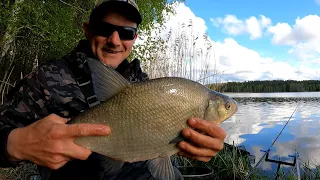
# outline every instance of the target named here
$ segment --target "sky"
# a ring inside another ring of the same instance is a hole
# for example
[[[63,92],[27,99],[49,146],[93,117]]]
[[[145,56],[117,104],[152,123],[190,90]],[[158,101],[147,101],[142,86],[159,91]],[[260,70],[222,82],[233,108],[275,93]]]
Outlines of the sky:
[[[191,19],[193,23],[192,33],[207,33],[213,50],[209,53],[215,54],[208,60],[212,71],[214,66],[221,82],[230,81],[271,80],[318,80],[320,76],[320,0],[242,0],[186,0],[186,2],[175,5],[176,13],[169,16],[166,25],[167,29],[177,29],[183,22],[187,23]],[[205,46],[203,42],[199,42],[198,46]]]

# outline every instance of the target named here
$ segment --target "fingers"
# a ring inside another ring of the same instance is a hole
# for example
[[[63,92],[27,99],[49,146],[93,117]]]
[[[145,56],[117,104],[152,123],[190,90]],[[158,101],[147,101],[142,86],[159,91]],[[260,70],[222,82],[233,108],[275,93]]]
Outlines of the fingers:
[[[103,136],[108,135],[111,133],[111,129],[108,126],[100,124],[71,124],[73,125],[68,125],[67,130],[68,134],[73,137],[90,136]]]
[[[58,169],[65,165],[68,161],[72,160],[72,158],[65,155],[60,154],[56,154],[52,155],[48,154],[45,156],[44,156],[45,158],[34,157],[31,159],[35,164],[43,166],[48,167],[51,169],[57,170]]]
[[[66,124],[68,120],[69,119],[65,118],[59,116],[55,114],[51,114],[47,116],[46,119],[48,119],[52,120],[57,123],[62,124]]]
[[[69,160],[67,160],[57,163],[52,163],[45,165],[51,169],[56,170],[64,166],[68,161]]]
[[[216,151],[212,149],[200,147],[197,147],[187,142],[183,141],[179,143],[178,146],[181,150],[191,155],[203,157],[211,157],[216,155]]]
[[[185,157],[190,159],[195,160],[206,162],[209,162],[210,161],[212,157],[195,156],[187,153],[185,152],[179,152],[178,155]]]
[[[63,118],[55,114],[51,114],[45,118],[48,119],[57,123],[62,124],[66,124],[66,125],[67,129],[61,128],[59,125],[59,128],[54,130],[52,133],[55,133],[56,130],[61,131],[58,133],[58,137],[60,134],[62,136],[64,134],[68,136],[74,137],[87,136],[99,136],[108,135],[111,133],[111,129],[107,125],[99,124],[87,124],[83,123],[79,124],[73,124],[69,125],[65,123],[67,123],[68,119],[67,118]]]
[[[61,148],[54,151],[59,152],[64,156],[64,160],[62,161],[67,161],[71,159],[71,158],[83,160],[87,159],[88,157],[92,152],[88,149],[84,147],[80,146],[79,146],[73,142],[74,138],[78,137],[89,136],[103,136],[111,134],[111,130],[108,126],[100,124],[86,124],[82,123],[80,124],[66,124],[62,126],[64,127],[55,128],[55,129],[52,133],[56,140],[57,139],[63,140],[65,138],[64,142],[62,146],[57,146]],[[58,119],[56,120],[62,122],[66,120],[65,119],[58,116],[57,117],[51,116]]]
[[[87,148],[79,146],[74,143],[74,138],[81,136],[89,136],[108,135],[112,132],[108,126],[99,124],[71,124],[73,125],[66,124],[67,119],[54,114],[52,114],[23,128],[11,132],[8,138],[8,148],[9,152],[14,152],[9,155],[11,159],[28,160],[36,164],[48,167],[52,169],[57,169],[63,166],[72,159],[78,159],[85,160],[92,152]]]
[[[182,131],[183,136],[185,137],[194,143],[201,147],[215,150],[219,151],[223,149],[223,141],[220,139],[208,136],[209,135],[202,134],[192,129],[188,128]],[[191,145],[190,144],[186,144],[186,146],[188,147],[187,145]],[[184,145],[184,142],[183,143]]]
[[[209,121],[197,118],[191,118],[193,119],[189,119],[188,122],[189,126],[195,129],[197,129],[207,134],[212,137],[217,138],[221,140],[224,140],[226,136],[226,134],[225,130],[221,128],[218,124],[212,121]]]
[[[71,143],[70,142],[69,147],[67,147],[65,152],[64,154],[69,157],[72,158],[76,159],[85,160],[89,157],[92,152],[88,149],[81,146],[79,146],[73,143]]]
[[[60,164],[66,162],[67,162],[73,159],[72,157],[66,155],[60,154],[58,155],[54,155],[48,156],[47,162],[49,162],[51,164]]]
[[[215,156],[217,152],[223,149],[224,144],[224,140],[226,136],[226,132],[216,123],[211,121],[207,121],[199,118],[188,119],[188,125],[192,128],[186,128],[182,131],[182,135],[190,141],[183,141],[178,144],[178,148],[182,151],[177,154],[185,157],[205,162],[211,161],[211,157]]]

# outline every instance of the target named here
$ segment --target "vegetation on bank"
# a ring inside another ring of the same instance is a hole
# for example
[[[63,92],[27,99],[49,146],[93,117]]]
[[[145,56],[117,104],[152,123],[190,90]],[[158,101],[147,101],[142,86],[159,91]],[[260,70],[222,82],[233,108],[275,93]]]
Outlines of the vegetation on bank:
[[[59,58],[63,56],[74,48],[78,41],[84,38],[83,27],[83,23],[89,19],[90,13],[94,6],[103,1],[101,0],[92,0],[70,1],[58,0],[60,1],[32,1],[20,0],[14,1],[8,0],[0,1],[0,81],[5,82],[11,87],[20,77],[25,75],[36,68],[37,65],[49,60]],[[156,24],[161,26],[164,22],[165,14],[175,13],[169,4],[176,2],[181,2],[184,0],[155,0],[151,1],[147,0],[138,0],[137,2],[140,11],[143,17],[143,21],[139,28],[139,36],[150,35],[152,29],[155,29]],[[140,59],[145,60],[143,55],[148,54],[161,44],[161,39],[153,38],[155,39],[146,39],[144,43],[135,45],[132,56]],[[6,87],[0,86],[0,93]]]
[[[242,146],[238,147],[231,145],[225,143],[223,150],[219,152],[207,163],[189,159],[179,156],[174,155],[174,158],[181,172],[185,175],[192,175],[191,179],[208,179],[212,180],[229,179],[240,180],[244,179],[248,177],[249,180],[268,180],[275,179],[276,175],[274,172],[273,176],[262,175],[265,173],[260,168],[255,169],[252,167],[253,161],[257,162],[258,160],[248,152]],[[0,179],[13,180],[39,179],[39,174],[36,168],[35,164],[28,162],[24,162],[16,168],[10,168],[0,169]],[[302,162],[300,162],[300,176],[302,180],[311,180],[320,178],[320,167],[316,166],[317,167],[312,169],[310,164]],[[281,166],[278,176],[278,180],[293,180],[297,179],[297,173],[295,168],[285,171]],[[208,169],[213,173],[202,174],[194,168],[201,167]],[[193,167],[193,171],[183,172],[183,167]],[[250,172],[250,178],[248,176]],[[187,179],[190,177],[184,177]]]
[[[241,179],[245,178],[249,171],[252,170],[251,163],[255,162],[254,161],[254,157],[247,152],[244,147],[237,147],[225,143],[223,150],[217,153],[215,157],[214,157],[207,163],[199,161],[191,160],[181,157],[175,156],[179,165],[180,166],[185,167],[183,166],[203,167],[211,169],[213,173],[210,177],[209,176],[203,176],[202,178],[208,179],[208,177],[211,179],[218,179],[216,180],[225,179]],[[253,176],[259,176],[255,172]],[[194,176],[199,175],[195,172]],[[202,179],[199,176],[198,179]]]
[[[248,173],[252,168],[250,164],[252,161],[253,156],[252,156],[242,148],[237,148],[231,145],[225,144],[224,149],[221,151],[207,163],[189,159],[179,156],[173,156],[179,166],[183,167],[185,166],[200,167],[198,166],[208,168],[214,172],[210,175],[210,179],[243,179]],[[35,165],[31,163],[23,163],[15,169],[14,168],[0,169],[0,179],[4,178],[8,180],[28,179],[32,176],[34,176],[38,174],[37,170]],[[200,175],[196,173],[198,172],[193,172],[195,176]],[[255,173],[253,176],[258,177],[259,175]],[[206,176],[198,177],[200,180]]]
[[[272,92],[309,92],[320,91],[320,81],[318,80],[305,80],[301,81],[291,80],[271,80],[267,81],[255,81],[235,82],[221,83],[213,84],[209,84],[208,86],[209,88],[217,90],[221,92],[251,92],[255,93]]]

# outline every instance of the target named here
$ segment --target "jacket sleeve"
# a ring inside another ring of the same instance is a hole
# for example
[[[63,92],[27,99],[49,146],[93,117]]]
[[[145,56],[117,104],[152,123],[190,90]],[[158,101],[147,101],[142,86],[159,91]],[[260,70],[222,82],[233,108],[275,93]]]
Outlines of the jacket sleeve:
[[[7,145],[7,141],[9,133],[14,129],[19,127],[23,127],[32,123],[48,114],[48,110],[45,106],[49,103],[50,95],[47,90],[46,92],[45,85],[46,81],[45,74],[42,68],[38,70],[39,71],[30,74],[23,79],[14,87],[10,91],[6,96],[5,101],[0,108],[0,167],[13,167],[17,165],[17,164],[8,161]]]

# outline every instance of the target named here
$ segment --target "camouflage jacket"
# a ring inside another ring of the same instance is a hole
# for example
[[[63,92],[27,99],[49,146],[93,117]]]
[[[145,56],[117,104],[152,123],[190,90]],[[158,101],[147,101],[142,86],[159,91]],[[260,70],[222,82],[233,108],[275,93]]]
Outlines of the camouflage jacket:
[[[89,107],[84,96],[71,71],[68,67],[69,63],[76,61],[81,64],[86,56],[93,57],[88,41],[82,40],[74,50],[69,54],[61,59],[48,62],[40,66],[36,72],[31,73],[23,79],[7,94],[5,103],[0,109],[0,149],[0,167],[4,167],[17,166],[8,161],[6,147],[8,135],[14,128],[26,126],[53,113],[66,118],[74,117]],[[86,161],[75,160],[71,161],[57,171],[45,171],[41,172],[45,177],[50,172],[52,179],[86,179],[102,179],[106,178],[105,169],[99,161],[99,155],[92,153]],[[135,60],[130,63],[126,60],[120,64],[116,70],[131,82],[135,82],[144,81],[148,79],[147,75],[141,71],[139,60]],[[146,175],[140,179],[148,179],[150,173],[142,173],[147,171],[144,162],[130,164],[126,162],[121,174],[124,178],[117,177],[117,179],[125,179],[126,174],[130,175],[131,179],[135,179],[131,177]],[[83,68],[89,69],[87,66]]]

